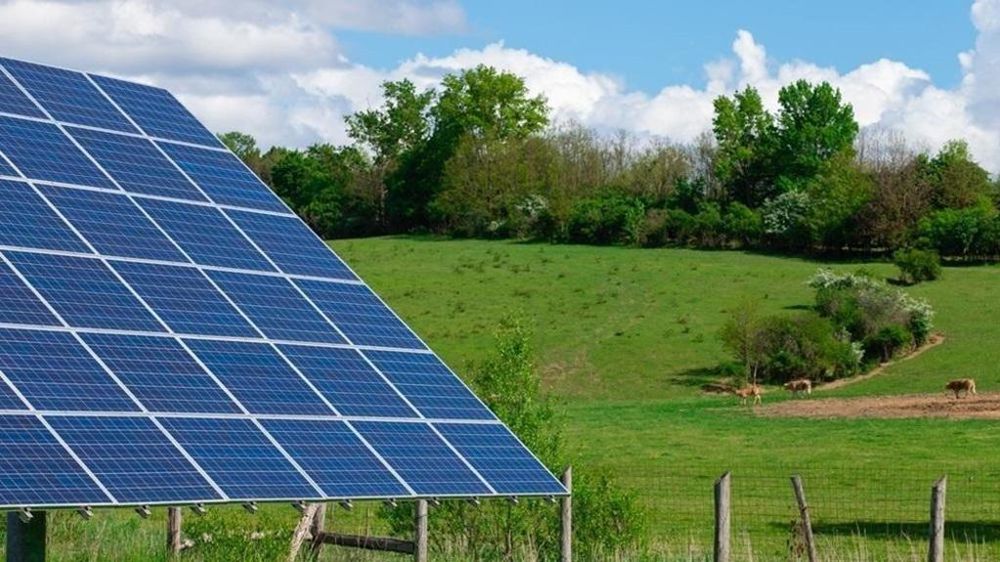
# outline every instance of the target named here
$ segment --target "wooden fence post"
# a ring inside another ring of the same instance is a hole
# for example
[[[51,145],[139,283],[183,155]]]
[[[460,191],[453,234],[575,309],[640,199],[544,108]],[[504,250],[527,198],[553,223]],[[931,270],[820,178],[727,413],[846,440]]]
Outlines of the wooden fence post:
[[[730,486],[731,474],[727,470],[715,483],[714,488],[715,510],[715,539],[714,558],[715,562],[729,562],[730,558],[731,531],[730,526]]]
[[[287,558],[288,562],[295,562],[298,556],[299,551],[306,537],[312,526],[315,515],[321,504],[317,503],[310,503],[305,509],[293,534],[289,554]]]
[[[311,537],[312,535],[311,556],[314,561],[318,558],[322,544],[322,534],[325,530],[326,510],[326,504],[321,503],[315,512],[310,529]]]
[[[563,485],[570,494],[561,499],[561,562],[572,562],[572,540],[573,536],[572,527],[572,467],[568,465],[563,474],[561,480]]]
[[[808,506],[801,477],[794,474],[791,478],[792,485],[800,513],[800,518],[807,550],[808,557],[810,562],[818,562],[817,553],[811,524],[811,520]]]
[[[169,507],[167,521],[167,547],[169,555],[174,556],[178,555],[183,548],[182,537],[182,510],[178,507]]]
[[[947,480],[947,476],[943,476],[932,486],[929,538],[929,545],[928,562],[943,562],[944,558],[944,545],[945,511]]]
[[[428,501],[422,499],[417,501],[415,528],[415,534],[414,557],[416,562],[428,562]]]
[[[22,522],[18,512],[12,511],[7,513],[6,546],[6,561],[11,562],[44,562],[46,558],[46,511],[32,512],[32,518],[26,522]]]

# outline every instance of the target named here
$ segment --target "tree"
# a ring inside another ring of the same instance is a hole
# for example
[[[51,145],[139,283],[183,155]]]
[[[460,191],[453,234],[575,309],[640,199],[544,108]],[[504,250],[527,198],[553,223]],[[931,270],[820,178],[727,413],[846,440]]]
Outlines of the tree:
[[[778,183],[788,183],[792,188],[817,176],[826,162],[841,152],[853,154],[853,144],[859,129],[855,120],[852,106],[843,102],[839,91],[826,82],[814,86],[803,79],[781,88],[779,92],[779,108],[775,137],[774,167]]]
[[[992,187],[988,172],[972,159],[967,143],[961,140],[954,140],[945,144],[929,164],[930,179],[934,192],[934,205],[938,208],[967,208],[989,199]]]
[[[713,130],[718,147],[714,157],[714,171],[717,178],[725,187],[730,198],[751,207],[756,207],[772,195],[772,179],[769,167],[774,131],[773,117],[765,110],[760,96],[756,89],[749,86],[730,97],[721,96],[714,100]]]
[[[730,311],[730,316],[723,326],[720,336],[723,343],[743,366],[746,380],[755,384],[758,379],[758,373],[761,363],[764,359],[762,332],[763,320],[760,314],[758,305],[755,301],[747,299],[741,302]]]
[[[219,134],[218,137],[222,143],[234,153],[238,157],[245,162],[249,160],[260,158],[261,153],[255,138],[248,134],[236,131],[232,131],[225,133]]]

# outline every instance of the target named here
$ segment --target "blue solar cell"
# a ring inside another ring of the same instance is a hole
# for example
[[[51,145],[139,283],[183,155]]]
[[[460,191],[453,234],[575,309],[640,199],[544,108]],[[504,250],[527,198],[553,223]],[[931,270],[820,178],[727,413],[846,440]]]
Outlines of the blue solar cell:
[[[226,212],[258,247],[285,273],[321,277],[354,280],[358,279],[348,268],[299,218],[292,216],[279,216],[230,210]]]
[[[106,77],[91,75],[95,82],[150,136],[218,147],[221,142],[211,133],[185,108],[166,90],[140,84],[127,82]]]
[[[161,142],[159,145],[177,165],[195,181],[210,198],[220,204],[267,210],[288,212],[287,208],[273,192],[255,176],[232,153]]]
[[[173,240],[177,242],[192,259],[201,264],[243,269],[275,271],[267,261],[226,219],[218,209],[212,207],[149,199],[143,199],[138,201]]]
[[[0,62],[55,120],[60,121],[127,132],[138,133],[136,129],[130,125],[124,115],[111,104],[91,83],[85,75],[77,72],[7,59],[0,59]]]
[[[184,340],[200,359],[250,412],[260,414],[285,414],[330,415],[334,414],[291,367],[267,344],[230,341],[200,340]]]
[[[361,434],[396,471],[418,495],[430,496],[441,495],[475,495],[490,494],[489,490],[482,482],[440,438],[427,424],[399,422],[352,422]]]
[[[15,324],[44,325],[60,325],[58,319],[47,309],[43,303],[13,272],[9,267],[4,264],[0,263],[0,322]]]
[[[151,141],[145,139],[123,135],[68,126],[67,130],[100,165],[114,178],[123,189],[130,192],[189,200],[207,201],[206,197],[161,153]]]
[[[393,417],[412,418],[418,415],[406,403],[364,359],[357,351],[349,349],[306,346],[280,345],[281,351],[323,394],[343,415],[354,416]]]
[[[112,502],[39,420],[33,416],[21,415],[6,415],[0,417],[0,507],[17,507],[51,505],[72,506],[103,504]]]
[[[431,354],[421,354],[401,352],[375,351],[364,351],[364,353],[407,399],[427,418],[458,419],[495,419],[495,417],[439,359]]]
[[[284,449],[328,496],[333,498],[400,497],[409,495],[408,491],[342,421],[264,420],[263,424],[267,430]]]
[[[425,349],[425,347],[407,326],[402,323],[375,295],[370,289],[362,285],[306,280],[294,280],[317,306],[354,344],[396,348]]]
[[[10,117],[0,117],[0,149],[25,176],[32,179],[112,189],[117,189],[114,185],[58,127],[51,124]]]
[[[37,118],[46,118],[45,114],[4,74],[0,74],[0,112],[27,116]]]
[[[180,262],[189,262],[184,256],[142,212],[127,196],[118,194],[50,186],[39,186],[45,196],[82,235],[103,255],[141,258]]]
[[[316,498],[320,495],[295,468],[251,421],[240,419],[163,418],[161,422],[175,438],[226,494],[233,500],[253,500],[262,498],[295,500]]]
[[[208,482],[154,423],[147,418],[133,417],[84,417],[50,416],[45,419],[103,484],[120,502],[135,503],[221,499]]]
[[[100,260],[95,259],[23,252],[9,252],[8,257],[14,265],[71,326],[161,332],[163,328],[156,320]]]
[[[111,265],[171,329],[178,333],[191,334],[253,337],[260,336],[198,269],[186,267],[116,261]]]
[[[103,334],[82,334],[84,339],[90,347],[144,405],[148,410],[158,412],[242,413],[238,407],[187,351],[174,339],[161,337]]]
[[[10,166],[5,158],[0,153],[0,176],[10,176],[19,177],[19,176],[14,168]]]
[[[539,461],[532,456],[507,428],[499,424],[449,424],[433,425],[498,493],[525,494],[565,494],[565,489]]]
[[[270,338],[297,341],[334,343],[347,343],[336,331],[301,295],[285,278],[269,276],[215,271],[208,272],[208,274],[265,335]]]
[[[35,408],[40,410],[137,411],[137,407],[100,365],[71,334],[64,332],[0,329],[0,369]]]
[[[5,245],[88,253],[92,253],[89,249],[64,222],[27,183],[0,180],[0,243]]]

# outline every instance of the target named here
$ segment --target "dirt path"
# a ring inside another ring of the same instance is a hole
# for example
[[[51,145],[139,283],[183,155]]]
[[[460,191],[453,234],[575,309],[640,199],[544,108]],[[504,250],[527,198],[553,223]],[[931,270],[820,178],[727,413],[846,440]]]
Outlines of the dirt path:
[[[816,387],[815,391],[831,390],[844,387],[852,384],[873,378],[881,374],[888,368],[897,363],[910,360],[939,345],[945,341],[944,335],[939,334],[933,334],[925,344],[911,353],[900,359],[883,363],[868,373],[849,378],[836,380]]]
[[[761,407],[756,410],[758,415],[772,417],[843,418],[922,418],[929,417],[959,419],[1000,419],[1000,393],[983,394],[957,399],[942,390],[942,394],[869,397],[842,399],[813,399],[791,400],[777,404]]]

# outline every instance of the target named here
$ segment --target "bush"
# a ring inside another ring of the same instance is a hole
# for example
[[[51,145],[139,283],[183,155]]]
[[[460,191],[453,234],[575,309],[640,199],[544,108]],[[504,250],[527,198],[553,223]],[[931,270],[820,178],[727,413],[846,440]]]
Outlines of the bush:
[[[761,340],[762,364],[759,377],[764,381],[781,383],[804,377],[814,380],[830,380],[855,374],[859,366],[859,360],[848,338],[838,334],[832,322],[814,313],[805,313],[794,316],[777,316],[768,318],[763,322]]]
[[[870,357],[877,357],[883,362],[890,360],[901,350],[911,345],[913,341],[913,337],[906,327],[898,325],[891,325],[881,329],[873,335],[866,339],[863,343],[866,355]]]
[[[1000,255],[1000,236],[998,236],[998,220],[996,211],[991,206],[977,206],[964,209],[948,209],[937,211],[920,220],[918,231],[918,239],[921,246],[934,249],[941,255],[965,258],[989,258]]]
[[[611,192],[601,196],[580,201],[572,209],[568,222],[568,234],[570,242],[607,245],[612,244],[638,244],[645,215],[645,207],[640,199],[618,193]]]
[[[759,213],[740,203],[733,203],[729,207],[723,220],[723,228],[727,238],[743,247],[751,247],[758,244],[764,230],[762,217]]]
[[[900,271],[900,280],[905,283],[914,284],[938,279],[942,273],[939,254],[931,250],[908,249],[897,251],[894,255],[894,262]]]
[[[804,248],[810,246],[814,239],[813,229],[810,222],[813,212],[813,202],[809,194],[803,191],[788,191],[772,199],[767,200],[762,207],[761,214],[765,233],[773,244],[781,247],[794,248]]]

